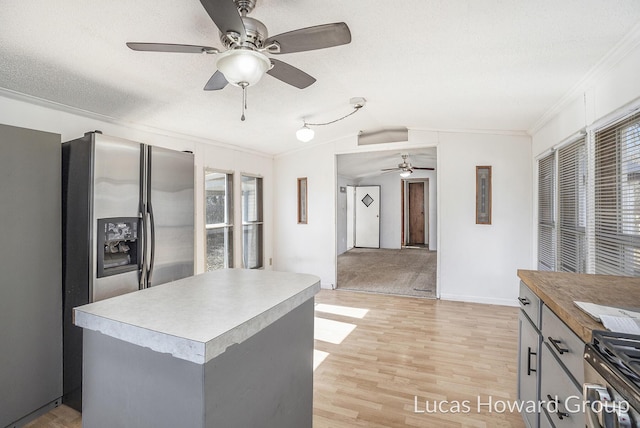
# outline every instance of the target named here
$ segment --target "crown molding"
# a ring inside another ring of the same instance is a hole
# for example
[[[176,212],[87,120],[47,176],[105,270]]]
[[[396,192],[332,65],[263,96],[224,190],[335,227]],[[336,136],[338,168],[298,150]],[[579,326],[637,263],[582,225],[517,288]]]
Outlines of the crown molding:
[[[621,40],[581,79],[557,102],[542,115],[527,132],[530,135],[534,135],[573,100],[579,96],[584,94],[588,88],[592,86],[605,75],[612,70],[617,63],[640,45],[640,22],[633,27],[633,29]]]
[[[80,116],[89,119],[101,121],[125,128],[177,139],[240,152],[273,159],[274,155],[267,153],[253,150],[230,144],[224,143],[218,141],[196,136],[154,127],[134,122],[117,119],[113,117],[74,107],[45,99],[0,87],[0,97],[11,99],[64,113]]]

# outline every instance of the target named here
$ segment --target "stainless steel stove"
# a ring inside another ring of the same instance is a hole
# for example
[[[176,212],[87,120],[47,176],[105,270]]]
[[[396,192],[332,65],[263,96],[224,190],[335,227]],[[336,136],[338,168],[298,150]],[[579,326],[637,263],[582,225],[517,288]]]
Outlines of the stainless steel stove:
[[[592,343],[585,346],[584,359],[585,384],[583,386],[586,422],[589,428],[640,428],[640,336],[607,331],[594,331]]]

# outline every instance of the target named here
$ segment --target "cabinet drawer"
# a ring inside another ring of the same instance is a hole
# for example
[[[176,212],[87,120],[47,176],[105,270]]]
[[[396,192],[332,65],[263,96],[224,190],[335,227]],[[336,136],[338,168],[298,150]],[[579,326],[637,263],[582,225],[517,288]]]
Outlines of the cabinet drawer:
[[[548,417],[556,428],[582,428],[586,425],[584,415],[579,407],[582,400],[582,392],[576,385],[557,359],[547,343],[542,346],[542,356],[541,399],[544,403],[544,408],[548,413]],[[556,401],[555,406],[548,403],[552,401]],[[542,417],[546,417],[543,413]]]
[[[540,329],[540,305],[541,307],[540,299],[535,295],[533,291],[526,286],[523,282],[520,282],[519,296],[518,298],[521,308],[526,314],[532,322],[536,328]]]
[[[550,310],[547,306],[543,305],[541,322],[543,339],[548,345],[558,359],[566,368],[573,377],[577,384],[581,385],[584,381],[584,361],[583,359],[584,343],[576,334],[572,332],[568,326]]]

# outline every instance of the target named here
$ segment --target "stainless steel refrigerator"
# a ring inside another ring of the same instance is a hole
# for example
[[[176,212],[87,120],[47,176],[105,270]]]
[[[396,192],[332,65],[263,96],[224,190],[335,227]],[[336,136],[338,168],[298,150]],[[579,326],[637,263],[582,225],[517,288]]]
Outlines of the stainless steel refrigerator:
[[[63,264],[63,298],[64,336],[63,369],[64,389],[63,402],[81,411],[82,359],[82,330],[72,324],[72,309],[77,306],[194,275],[194,161],[192,153],[175,151],[103,135],[98,130],[62,144]]]

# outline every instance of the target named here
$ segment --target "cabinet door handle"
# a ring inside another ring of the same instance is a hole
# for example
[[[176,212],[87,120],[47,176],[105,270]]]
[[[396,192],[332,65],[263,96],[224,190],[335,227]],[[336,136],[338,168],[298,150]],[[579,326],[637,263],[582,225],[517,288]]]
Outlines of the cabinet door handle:
[[[527,364],[527,373],[528,377],[532,372],[536,372],[536,369],[532,369],[531,366],[531,356],[534,355],[538,355],[534,352],[532,352],[531,347],[528,347]]]
[[[560,401],[557,397],[557,395],[554,399],[550,394],[546,394],[549,401],[554,403],[556,412],[555,413],[560,420],[562,420],[567,417],[569,417],[569,414],[565,412],[562,412],[558,410],[558,406]]]
[[[569,349],[558,346],[563,342],[561,340],[553,339],[550,335],[548,338],[549,341],[559,354],[561,355],[566,352],[567,354],[569,351]]]
[[[519,302],[524,306],[529,305],[531,302],[525,297],[518,297]]]

